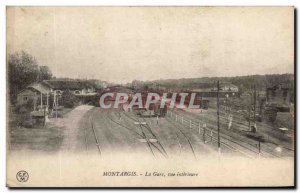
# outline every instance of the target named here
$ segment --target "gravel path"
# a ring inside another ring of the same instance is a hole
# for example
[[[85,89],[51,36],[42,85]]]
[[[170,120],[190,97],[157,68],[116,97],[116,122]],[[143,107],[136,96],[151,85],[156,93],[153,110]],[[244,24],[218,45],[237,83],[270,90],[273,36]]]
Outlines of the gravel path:
[[[78,143],[81,143],[81,141],[77,141],[79,135],[80,136],[83,129],[80,124],[80,122],[83,117],[87,112],[93,108],[95,107],[87,105],[86,105],[82,105],[77,107],[67,114],[63,119],[60,119],[55,123],[63,127],[64,133],[63,131],[64,139],[61,147],[61,151],[65,151],[69,152],[76,151],[77,147],[78,147]]]

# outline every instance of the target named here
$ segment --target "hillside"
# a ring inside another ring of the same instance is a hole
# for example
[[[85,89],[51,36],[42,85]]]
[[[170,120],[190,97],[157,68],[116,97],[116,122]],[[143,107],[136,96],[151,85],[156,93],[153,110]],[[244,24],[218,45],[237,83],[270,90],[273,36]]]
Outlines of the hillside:
[[[229,82],[239,87],[240,92],[244,92],[250,89],[255,84],[258,90],[265,90],[269,86],[275,85],[281,83],[286,83],[291,85],[292,97],[294,94],[294,74],[269,74],[267,75],[253,75],[247,76],[225,77],[211,77],[193,78],[171,79],[163,79],[161,80],[147,81],[143,83],[148,86],[158,85],[166,88],[177,89],[187,89],[193,87],[193,88],[197,87],[197,84],[202,87],[209,86],[214,83],[218,81],[223,82]],[[294,99],[291,100],[294,101]]]

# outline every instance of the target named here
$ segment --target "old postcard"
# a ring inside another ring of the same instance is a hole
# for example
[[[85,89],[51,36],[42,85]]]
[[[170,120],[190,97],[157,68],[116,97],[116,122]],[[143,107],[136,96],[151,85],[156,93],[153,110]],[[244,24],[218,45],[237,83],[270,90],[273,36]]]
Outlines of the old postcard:
[[[101,7],[26,7],[8,6],[6,11],[7,23],[7,137],[7,187],[293,187],[295,176],[295,129],[294,12],[294,7]]]

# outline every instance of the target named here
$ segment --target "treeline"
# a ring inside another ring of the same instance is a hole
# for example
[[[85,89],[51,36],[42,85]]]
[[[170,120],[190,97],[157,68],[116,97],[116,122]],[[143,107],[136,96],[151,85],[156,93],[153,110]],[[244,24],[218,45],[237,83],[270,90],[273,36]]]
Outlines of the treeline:
[[[85,82],[92,86],[96,89],[100,89],[109,84],[108,82],[95,79],[85,79],[63,78],[58,78],[54,77],[51,71],[48,66],[44,66],[40,65],[36,59],[31,55],[24,51],[20,51],[22,52],[17,52],[9,55],[8,58],[7,70],[8,76],[7,81],[8,79],[8,88],[7,93],[11,103],[15,102],[17,98],[17,94],[28,86],[32,83],[36,82],[40,82],[44,80],[48,80],[53,79],[51,80],[66,81],[80,81]]]
[[[222,83],[231,83],[238,86],[240,92],[244,92],[250,89],[255,85],[258,90],[264,90],[268,87],[276,85],[280,83],[288,84],[291,89],[291,95],[294,96],[294,74],[270,74],[266,75],[253,75],[247,76],[225,77],[211,77],[193,78],[171,79],[148,81],[143,83],[148,86],[158,85],[166,88],[175,89],[183,89],[194,88],[198,86],[203,88],[204,87],[209,87],[219,81]],[[294,101],[294,97],[290,100]]]
[[[24,51],[20,51],[22,52],[17,52],[9,55],[8,58],[7,72],[8,72],[8,93],[11,103],[15,101],[18,93],[25,88],[30,84],[37,81],[48,80],[52,78],[52,73],[48,66],[44,66],[40,65],[34,57]]]
[[[239,89],[243,91],[251,88],[251,86],[256,85],[257,88],[263,90],[268,86],[277,85],[275,84],[284,83],[291,84],[292,87],[294,83],[294,74],[271,74],[269,75],[255,75],[247,76],[225,77],[214,77],[192,78],[173,79],[169,79],[150,81],[144,82],[144,84],[156,84],[162,86],[173,88],[187,88],[197,86],[197,84],[202,85],[200,86],[205,86],[205,83],[208,87],[210,86],[218,81],[222,83],[231,83],[239,87]]]
[[[106,81],[104,81],[97,79],[90,79],[74,78],[63,77],[55,78],[57,77],[52,77],[52,80],[55,81],[76,81],[88,83],[88,85],[93,87],[97,90],[101,89],[107,85],[110,85],[110,83]]]

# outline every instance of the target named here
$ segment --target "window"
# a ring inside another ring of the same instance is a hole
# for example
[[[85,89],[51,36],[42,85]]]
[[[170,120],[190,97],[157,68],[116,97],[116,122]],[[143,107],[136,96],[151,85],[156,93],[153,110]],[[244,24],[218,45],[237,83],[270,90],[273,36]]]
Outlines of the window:
[[[23,96],[23,101],[27,101],[28,99],[28,97],[26,95],[24,98]]]

